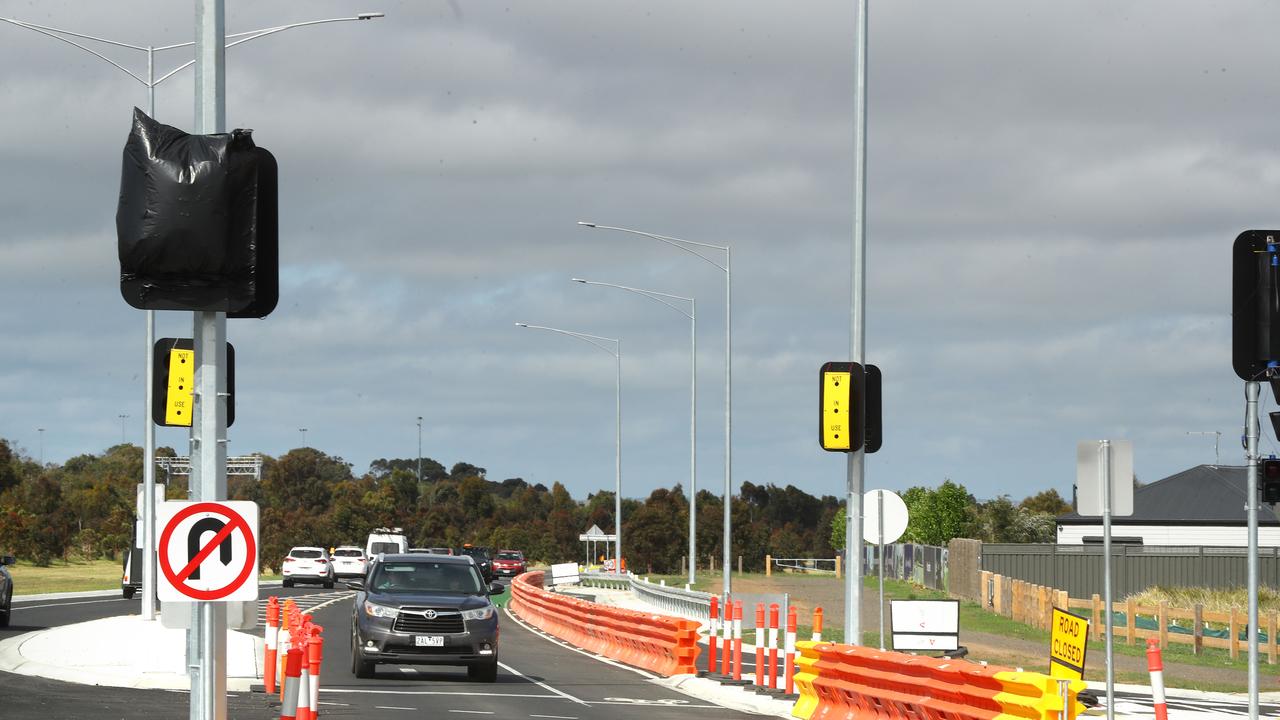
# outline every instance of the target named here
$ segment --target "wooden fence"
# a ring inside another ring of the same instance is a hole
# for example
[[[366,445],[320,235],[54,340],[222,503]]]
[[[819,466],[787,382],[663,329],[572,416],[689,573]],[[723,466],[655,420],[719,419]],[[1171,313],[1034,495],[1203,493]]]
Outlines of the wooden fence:
[[[1113,622],[1116,641],[1131,645],[1148,638],[1157,638],[1162,649],[1173,643],[1190,644],[1195,654],[1200,654],[1205,647],[1227,649],[1232,659],[1237,659],[1247,643],[1239,638],[1247,624],[1247,612],[1237,609],[1227,612],[1206,612],[1200,604],[1191,609],[1171,608],[1164,602],[1157,606],[1136,605],[1133,600],[1112,602],[1112,612],[1123,614],[1124,623]],[[1064,591],[1011,578],[988,571],[980,571],[980,587],[983,591],[978,601],[986,609],[1047,632],[1051,627],[1053,606],[1068,610],[1084,610],[1074,613],[1090,619],[1092,639],[1102,641],[1104,633],[1104,602],[1097,593],[1086,599],[1072,598]],[[1260,652],[1265,649],[1268,664],[1276,664],[1278,652],[1277,634],[1278,615],[1275,611],[1259,617],[1260,630],[1265,631],[1266,641],[1260,641]],[[1226,627],[1228,637],[1218,637],[1204,634],[1208,623]],[[1154,621],[1155,629],[1139,627],[1137,621],[1140,616]],[[1185,632],[1169,630],[1174,627],[1184,628]]]

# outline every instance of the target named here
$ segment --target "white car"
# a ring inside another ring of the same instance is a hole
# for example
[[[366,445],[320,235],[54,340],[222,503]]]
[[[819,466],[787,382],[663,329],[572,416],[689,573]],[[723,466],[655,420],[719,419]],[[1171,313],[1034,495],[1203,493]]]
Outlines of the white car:
[[[323,584],[325,588],[333,589],[335,580],[334,570],[326,550],[319,547],[302,546],[293,548],[284,559],[282,573],[284,587],[290,587],[299,582]]]
[[[363,577],[366,573],[368,561],[362,548],[354,546],[340,546],[333,551],[331,563],[336,577],[344,577],[348,576]]]

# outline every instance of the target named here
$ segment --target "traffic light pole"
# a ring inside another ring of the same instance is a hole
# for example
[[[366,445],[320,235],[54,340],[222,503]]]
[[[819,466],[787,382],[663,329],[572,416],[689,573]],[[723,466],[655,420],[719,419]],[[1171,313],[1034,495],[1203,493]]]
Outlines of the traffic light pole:
[[[225,501],[227,492],[226,475],[227,381],[226,314],[221,312],[196,312],[192,318],[196,368],[194,393],[195,411],[191,433],[192,483],[196,501]],[[191,625],[188,631],[188,663],[191,683],[190,720],[226,720],[227,612],[225,603],[200,601],[192,603]],[[225,133],[225,0],[195,0],[195,104],[196,134]]]
[[[1258,447],[1260,432],[1258,406],[1260,382],[1250,380],[1246,385],[1247,411],[1246,416],[1247,468],[1247,487],[1246,492],[1248,523],[1248,554],[1247,558],[1248,576],[1248,606],[1247,633],[1248,655],[1248,703],[1250,720],[1256,720],[1259,716],[1258,656],[1258,595],[1259,573],[1258,552],[1259,548],[1258,523],[1259,500],[1258,479],[1259,454]]]

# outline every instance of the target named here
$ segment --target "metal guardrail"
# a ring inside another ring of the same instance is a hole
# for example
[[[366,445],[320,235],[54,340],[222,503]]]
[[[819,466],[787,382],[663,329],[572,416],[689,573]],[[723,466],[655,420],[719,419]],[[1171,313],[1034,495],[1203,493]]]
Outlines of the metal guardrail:
[[[711,594],[648,582],[642,578],[630,573],[624,575],[608,573],[581,573],[580,577],[582,585],[632,591],[640,599],[665,613],[695,620],[706,623],[709,619]]]
[[[819,572],[835,574],[836,570],[836,560],[832,558],[772,558],[775,567],[804,572]]]

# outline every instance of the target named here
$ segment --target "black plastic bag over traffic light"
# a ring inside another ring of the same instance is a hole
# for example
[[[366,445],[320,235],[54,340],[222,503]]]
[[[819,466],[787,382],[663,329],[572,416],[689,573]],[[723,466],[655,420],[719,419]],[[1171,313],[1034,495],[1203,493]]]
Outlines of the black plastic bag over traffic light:
[[[275,307],[278,297],[277,168],[272,154],[254,144],[249,129],[209,135],[193,135],[155,121],[135,107],[132,128],[124,150],[118,211],[116,216],[122,295],[131,306],[141,309],[227,312],[231,317],[263,317]]]
[[[1240,378],[1247,381],[1261,380],[1271,363],[1280,361],[1280,231],[1249,230],[1242,233],[1236,238],[1233,247],[1232,311],[1233,369]]]

